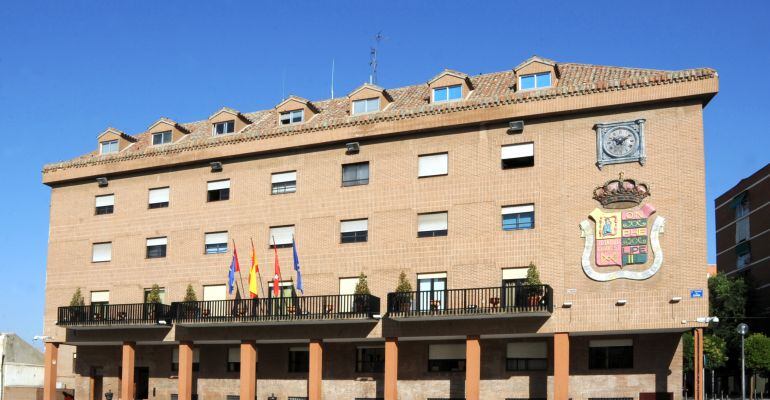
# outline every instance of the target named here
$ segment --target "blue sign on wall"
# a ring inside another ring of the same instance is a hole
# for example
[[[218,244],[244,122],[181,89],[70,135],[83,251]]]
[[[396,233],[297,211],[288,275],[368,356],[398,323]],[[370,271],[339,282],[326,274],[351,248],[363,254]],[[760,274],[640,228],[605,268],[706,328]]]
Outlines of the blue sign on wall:
[[[701,289],[692,289],[694,290],[690,290],[690,297],[693,298],[702,298],[703,296],[703,290]]]

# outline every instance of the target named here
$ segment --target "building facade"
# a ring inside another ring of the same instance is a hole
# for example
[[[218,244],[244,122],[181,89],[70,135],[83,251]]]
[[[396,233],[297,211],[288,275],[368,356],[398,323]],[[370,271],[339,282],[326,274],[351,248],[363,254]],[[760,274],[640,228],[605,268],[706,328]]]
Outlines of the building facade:
[[[0,333],[0,400],[17,400],[37,398],[42,394],[44,370],[42,352],[13,333]]]
[[[749,297],[747,301],[747,317],[751,318],[751,331],[770,332],[770,324],[766,321],[770,316],[770,274],[767,269],[770,265],[770,207],[770,169],[770,163],[743,180],[715,199],[717,268],[720,273],[742,275],[749,285]]]
[[[43,182],[51,187],[51,212],[46,294],[47,385],[74,388],[77,398],[97,399],[110,391],[120,398],[163,399],[360,399],[681,398],[681,332],[704,327],[696,319],[707,315],[703,125],[703,108],[718,90],[717,73],[710,69],[666,71],[561,63],[533,56],[512,70],[474,76],[447,69],[426,83],[390,90],[366,83],[345,97],[313,102],[293,95],[272,109],[245,114],[225,107],[203,121],[182,124],[163,117],[140,134],[129,135],[111,127],[99,136],[96,152],[44,167]],[[248,296],[252,242],[260,273],[257,300]],[[237,290],[229,293],[229,271],[237,245],[241,271],[233,273]],[[370,293],[355,289],[363,273]],[[294,265],[295,252],[301,266],[302,291]],[[72,295],[80,287],[83,305]]]

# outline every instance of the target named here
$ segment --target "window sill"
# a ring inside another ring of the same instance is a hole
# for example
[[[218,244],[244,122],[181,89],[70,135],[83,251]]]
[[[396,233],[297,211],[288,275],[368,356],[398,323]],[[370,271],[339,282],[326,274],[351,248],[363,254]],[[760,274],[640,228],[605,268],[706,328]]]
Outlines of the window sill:
[[[418,174],[418,179],[428,178],[437,177],[443,177],[448,176],[448,173],[446,173],[442,174],[429,175],[419,176]]]

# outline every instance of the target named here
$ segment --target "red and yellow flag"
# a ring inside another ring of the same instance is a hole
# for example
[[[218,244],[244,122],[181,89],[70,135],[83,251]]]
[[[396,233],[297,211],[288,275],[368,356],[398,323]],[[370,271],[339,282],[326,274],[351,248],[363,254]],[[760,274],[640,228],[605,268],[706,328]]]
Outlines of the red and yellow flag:
[[[251,245],[251,265],[249,273],[249,291],[251,298],[258,298],[258,289],[257,285],[259,268],[256,256],[254,244],[252,238]]]
[[[274,238],[273,237],[274,257],[274,266],[273,289],[273,296],[276,298],[280,296],[280,291],[281,275],[278,256],[277,249]]]

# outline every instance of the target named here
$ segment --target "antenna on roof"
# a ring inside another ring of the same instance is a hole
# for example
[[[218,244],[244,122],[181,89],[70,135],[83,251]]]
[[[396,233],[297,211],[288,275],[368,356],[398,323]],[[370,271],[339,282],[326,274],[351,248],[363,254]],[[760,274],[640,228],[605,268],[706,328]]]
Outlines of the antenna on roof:
[[[371,84],[377,84],[377,67],[378,69],[377,53],[380,42],[385,38],[382,35],[380,30],[375,37],[375,46],[370,48],[370,64],[371,70],[369,82]]]
[[[334,96],[334,79],[335,65],[335,61],[333,57],[332,61],[331,78],[331,97],[333,100]]]

